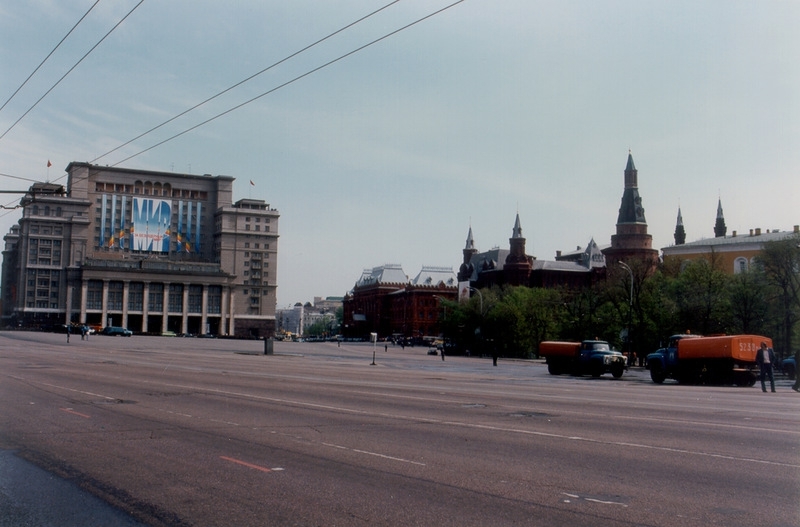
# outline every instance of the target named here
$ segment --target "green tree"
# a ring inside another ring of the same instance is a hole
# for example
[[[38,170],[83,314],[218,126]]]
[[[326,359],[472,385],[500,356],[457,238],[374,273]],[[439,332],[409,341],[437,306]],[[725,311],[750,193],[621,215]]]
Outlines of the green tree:
[[[702,334],[725,333],[730,323],[729,297],[726,293],[728,276],[705,259],[699,259],[689,263],[675,281],[673,289],[674,298],[678,309],[678,321],[683,329]]]
[[[760,254],[756,259],[756,263],[763,271],[772,292],[770,296],[771,303],[777,310],[775,317],[779,322],[778,343],[778,352],[784,356],[790,354],[794,350],[796,360],[800,360],[800,349],[793,348],[793,340],[800,315],[800,235],[795,235],[783,240],[765,243]],[[800,391],[800,377],[798,377],[793,388]]]
[[[730,305],[732,328],[732,333],[753,334],[766,334],[766,321],[769,313],[768,288],[764,273],[758,270],[739,273],[728,282],[728,293]]]

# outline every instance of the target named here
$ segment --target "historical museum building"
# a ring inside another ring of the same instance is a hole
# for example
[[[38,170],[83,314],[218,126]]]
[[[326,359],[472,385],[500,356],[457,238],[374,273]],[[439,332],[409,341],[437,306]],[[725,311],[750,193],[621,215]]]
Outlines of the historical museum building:
[[[389,264],[364,270],[351,291],[344,297],[342,334],[346,338],[366,338],[373,332],[380,338],[411,339],[417,340],[430,336],[435,337],[440,334],[439,319],[442,299],[454,301],[457,295],[457,278],[452,268],[424,266],[414,279],[410,281],[399,264]]]
[[[161,334],[166,332],[261,337],[274,335],[277,277],[278,212],[261,199],[232,200],[234,178],[227,176],[195,175],[125,169],[74,162],[67,167],[67,186],[36,182],[21,200],[22,217],[4,238],[2,278],[3,324],[26,327],[57,324],[122,325],[138,333]]]

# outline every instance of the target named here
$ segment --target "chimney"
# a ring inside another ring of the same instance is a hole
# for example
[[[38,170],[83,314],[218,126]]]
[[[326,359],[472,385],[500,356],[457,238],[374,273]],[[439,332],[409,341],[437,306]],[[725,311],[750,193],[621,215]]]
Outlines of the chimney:
[[[795,234],[800,233],[800,225],[794,225],[793,231]]]
[[[735,230],[733,231],[732,232],[732,237],[736,237],[737,235],[737,231]]]
[[[557,258],[561,257],[562,253],[562,251],[561,250],[557,250],[556,253],[556,258]]]
[[[751,237],[755,234],[754,233],[753,229],[750,229],[749,233]]]
[[[761,234],[761,228],[756,228],[756,236],[760,236]]]

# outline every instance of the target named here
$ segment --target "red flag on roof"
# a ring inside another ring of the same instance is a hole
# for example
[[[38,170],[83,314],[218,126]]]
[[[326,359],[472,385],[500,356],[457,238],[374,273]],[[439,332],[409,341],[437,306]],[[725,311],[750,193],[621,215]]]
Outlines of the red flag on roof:
[[[47,166],[48,168],[52,166],[52,162],[51,164],[50,160],[47,161]]]

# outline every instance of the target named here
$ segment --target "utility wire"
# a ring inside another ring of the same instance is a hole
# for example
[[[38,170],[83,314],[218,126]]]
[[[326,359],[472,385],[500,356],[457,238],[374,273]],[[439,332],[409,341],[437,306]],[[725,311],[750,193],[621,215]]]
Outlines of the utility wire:
[[[101,0],[96,0],[94,4],[89,9],[78,21],[61,40],[40,63],[33,71],[3,104],[0,108],[0,112],[8,104],[33,76],[41,67],[69,36],[86,17],[99,2]]]
[[[15,179],[32,182],[37,183],[35,182],[39,182],[38,180],[21,177],[3,173],[0,173],[0,176]]]
[[[89,162],[94,163],[100,159],[118,150],[175,120],[209,102],[277,66],[295,57],[317,45],[346,30],[399,2],[401,0],[395,0],[382,7],[337,30],[307,46],[274,63],[258,72],[244,79],[182,112],[107,152],[97,157]]]
[[[1,141],[4,137],[10,131],[31,111],[62,81],[95,49],[131,14],[145,1],[141,0],[115,25],[74,65],[50,88],[16,121],[0,136]]]
[[[457,0],[457,1],[387,34],[359,47],[332,60],[271,89],[197,124],[185,130],[154,144],[147,148],[129,156],[110,166],[116,166],[181,136],[215,120],[257,100],[265,96],[275,92],[291,84],[342,60],[413,26],[441,13],[465,1],[466,0]]]

